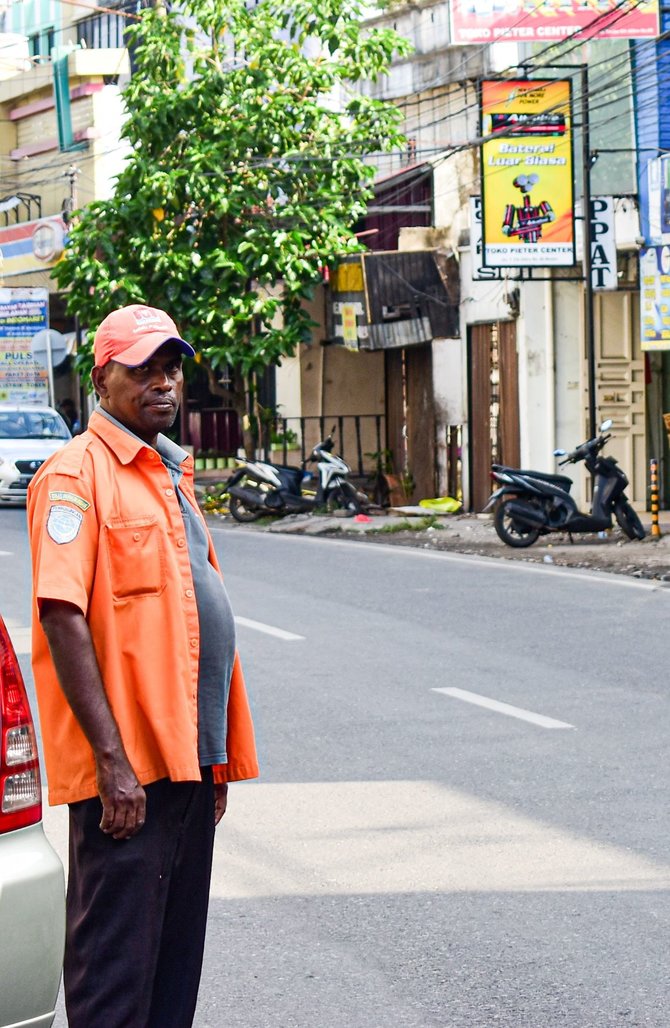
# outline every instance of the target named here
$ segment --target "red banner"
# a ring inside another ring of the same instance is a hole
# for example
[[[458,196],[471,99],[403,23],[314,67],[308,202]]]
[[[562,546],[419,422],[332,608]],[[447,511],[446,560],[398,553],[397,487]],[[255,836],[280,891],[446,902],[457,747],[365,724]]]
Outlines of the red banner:
[[[473,44],[490,43],[498,40],[536,42],[550,42],[574,35],[578,38],[587,39],[596,37],[625,39],[654,38],[659,34],[659,11],[658,0],[636,3],[632,0],[568,0],[451,0],[451,44]]]

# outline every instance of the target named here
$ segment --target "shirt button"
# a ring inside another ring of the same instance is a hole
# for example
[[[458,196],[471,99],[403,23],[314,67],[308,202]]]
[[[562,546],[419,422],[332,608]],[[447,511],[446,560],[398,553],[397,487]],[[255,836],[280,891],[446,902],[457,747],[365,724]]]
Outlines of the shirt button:
[[[185,596],[188,598],[192,598],[194,594],[192,589],[187,589],[185,592]]]
[[[139,533],[134,533],[133,536],[133,540],[137,542],[139,541],[141,537]]]
[[[173,489],[169,488],[165,490],[165,495],[169,497],[170,496],[174,495],[174,493]]]
[[[182,538],[177,541],[177,543],[178,547],[183,548],[185,545],[185,540]]]
[[[190,642],[191,647],[194,648],[198,646],[198,640],[196,639],[191,639]]]

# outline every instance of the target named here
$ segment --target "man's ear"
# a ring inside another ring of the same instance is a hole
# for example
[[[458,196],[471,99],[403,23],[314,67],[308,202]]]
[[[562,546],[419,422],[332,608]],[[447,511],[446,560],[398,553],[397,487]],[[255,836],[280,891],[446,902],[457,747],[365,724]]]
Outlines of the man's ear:
[[[99,397],[103,398],[107,396],[106,375],[107,367],[106,365],[102,367],[94,367],[91,372],[91,378],[95,391]]]

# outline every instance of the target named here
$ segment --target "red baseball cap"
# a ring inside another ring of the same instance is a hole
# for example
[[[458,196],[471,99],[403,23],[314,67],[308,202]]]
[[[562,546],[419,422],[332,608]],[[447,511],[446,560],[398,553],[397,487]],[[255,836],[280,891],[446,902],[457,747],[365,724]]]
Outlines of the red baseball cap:
[[[176,324],[163,310],[139,304],[133,304],[111,312],[102,322],[95,333],[94,344],[94,357],[96,366],[100,368],[112,360],[130,367],[137,367],[150,358],[160,346],[169,341],[179,343],[182,353],[193,358],[195,350],[180,337]]]

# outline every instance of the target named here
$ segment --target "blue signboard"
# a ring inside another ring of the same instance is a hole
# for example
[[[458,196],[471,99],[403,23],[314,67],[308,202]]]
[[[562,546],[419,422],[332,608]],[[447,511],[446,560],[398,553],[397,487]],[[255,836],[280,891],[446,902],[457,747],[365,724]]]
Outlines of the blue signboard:
[[[31,342],[36,333],[48,327],[49,295],[47,289],[0,289],[0,401],[19,402],[48,402],[48,378],[46,370],[35,361],[31,352]]]

